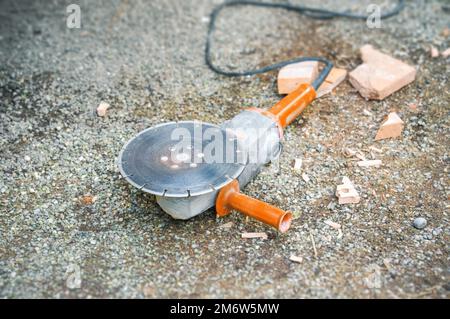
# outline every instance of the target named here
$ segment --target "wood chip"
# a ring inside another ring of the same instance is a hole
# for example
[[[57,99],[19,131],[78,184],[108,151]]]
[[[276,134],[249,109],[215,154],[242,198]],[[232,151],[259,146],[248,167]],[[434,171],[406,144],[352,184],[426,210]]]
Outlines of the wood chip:
[[[375,140],[379,140],[382,139],[399,137],[400,136],[402,132],[404,127],[404,123],[400,118],[395,112],[390,112],[392,113],[389,113],[387,118],[381,125],[375,137]]]
[[[380,160],[362,160],[357,162],[357,165],[361,167],[380,167],[382,163],[382,161]]]
[[[245,232],[247,233],[242,233],[242,238],[249,239],[257,238],[266,239],[268,238],[268,235],[266,233],[260,232]]]
[[[107,109],[111,106],[107,103],[102,101],[98,106],[97,109],[97,115],[101,117],[104,117],[106,115],[107,111]]]
[[[305,173],[302,173],[302,178],[305,182],[309,182],[310,180],[309,176]]]
[[[303,258],[298,256],[292,255],[291,255],[289,259],[290,260],[294,262],[301,263],[303,262]]]
[[[337,230],[340,229],[341,229],[341,225],[330,220],[326,220],[324,223],[333,228]]]

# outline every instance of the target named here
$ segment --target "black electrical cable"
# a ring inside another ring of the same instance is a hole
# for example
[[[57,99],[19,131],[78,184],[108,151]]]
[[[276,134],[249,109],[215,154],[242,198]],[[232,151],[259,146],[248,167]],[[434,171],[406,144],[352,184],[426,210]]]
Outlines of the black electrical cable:
[[[333,63],[327,59],[322,57],[299,57],[269,65],[258,69],[238,72],[226,71],[214,65],[211,58],[211,48],[212,36],[215,30],[216,19],[221,11],[226,7],[246,5],[253,6],[284,9],[290,11],[294,11],[314,19],[331,19],[336,17],[340,17],[352,19],[368,19],[369,15],[358,14],[350,12],[340,12],[323,9],[315,8],[287,3],[275,3],[246,0],[231,0],[223,3],[214,8],[210,15],[210,19],[205,48],[205,59],[206,63],[210,69],[219,74],[227,76],[249,76],[264,73],[272,70],[277,69],[289,64],[306,61],[318,61],[325,65],[318,77],[311,85],[317,90],[326,78],[333,67]],[[388,18],[398,14],[405,7],[405,0],[398,0],[397,6],[388,12],[381,14],[380,19]]]

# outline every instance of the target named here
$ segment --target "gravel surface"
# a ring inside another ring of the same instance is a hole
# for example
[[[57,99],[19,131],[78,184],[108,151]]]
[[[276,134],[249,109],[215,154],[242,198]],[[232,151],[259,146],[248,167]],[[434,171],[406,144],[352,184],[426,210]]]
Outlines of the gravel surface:
[[[204,64],[203,51],[209,11],[221,1],[104,1],[81,1],[82,29],[66,28],[66,1],[25,1],[3,0],[0,7],[0,297],[82,297],[176,297],[248,297],[429,298],[449,298],[449,110],[448,59],[429,57],[430,44],[442,51],[450,45],[443,32],[450,19],[441,8],[445,1],[409,1],[402,14],[382,22],[382,29],[368,29],[364,22],[339,19],[328,21],[311,20],[290,11],[244,8],[227,9],[220,18],[213,50],[217,63],[234,71],[303,55],[322,55],[334,60],[338,66],[351,70],[360,63],[358,48],[366,43],[418,67],[417,81],[383,101],[365,101],[347,81],[331,95],[315,101],[311,107],[285,131],[284,149],[279,162],[270,165],[243,192],[295,213],[296,218],[289,232],[282,235],[237,213],[217,220],[212,209],[188,221],[175,221],[158,207],[151,195],[139,192],[121,178],[115,161],[123,143],[143,129],[165,121],[197,119],[219,124],[249,106],[268,107],[280,99],[276,92],[276,72],[254,77],[226,78],[211,72]],[[378,127],[389,111],[396,111],[406,124],[401,139],[373,141]],[[357,205],[338,205],[333,191],[344,175],[351,178],[362,198]],[[294,1],[336,9],[343,7],[363,11],[369,3],[387,1]],[[347,147],[360,151],[366,158],[383,160],[381,168],[361,168],[342,151]],[[302,172],[309,176],[309,183],[292,170],[294,158],[303,158]],[[268,232],[268,239],[241,239],[243,231]],[[97,117],[95,109],[102,100],[110,104],[106,117]],[[419,230],[412,225],[418,216],[427,219],[426,227]],[[291,254],[304,258],[301,264],[289,260]],[[342,225],[340,230],[328,226],[327,219]],[[220,227],[231,221],[233,227]]]

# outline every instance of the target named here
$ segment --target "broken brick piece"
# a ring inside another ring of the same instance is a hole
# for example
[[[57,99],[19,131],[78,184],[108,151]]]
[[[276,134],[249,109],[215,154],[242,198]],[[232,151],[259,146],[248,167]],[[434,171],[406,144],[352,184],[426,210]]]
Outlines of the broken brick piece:
[[[338,200],[339,204],[342,204],[359,203],[360,199],[360,197],[353,184],[348,178],[349,177],[344,177],[342,180],[342,184],[337,186],[336,193],[337,198],[338,196]]]
[[[104,117],[106,115],[107,109],[111,106],[107,103],[102,101],[98,106],[97,109],[97,115],[101,117]]]
[[[346,193],[341,193],[338,200],[339,204],[356,204],[360,202],[360,198],[358,192],[354,189],[353,189]]]
[[[96,201],[97,197],[89,195],[85,195],[81,198],[81,202],[85,205],[91,205]]]
[[[354,188],[344,185],[338,185],[335,193],[337,197],[339,197],[348,193]]]
[[[440,54],[439,51],[436,47],[432,46],[431,46],[430,50],[430,54],[432,58],[436,58],[439,57]]]
[[[409,105],[409,109],[414,112],[417,112],[418,110],[418,105],[415,103],[410,103]]]
[[[389,113],[387,118],[381,125],[376,135],[375,140],[377,140],[389,138],[394,138],[400,136],[404,127],[404,123],[400,118],[395,112],[390,112],[392,113]]]
[[[305,83],[312,83],[318,75],[318,61],[306,61],[287,65],[279,70],[277,82],[279,94],[288,94],[297,88],[300,84]]]
[[[364,98],[371,99],[382,100],[415,80],[416,72],[415,68],[403,62],[388,55],[375,50],[371,45],[365,45],[360,49],[362,58],[364,63],[359,66],[349,74],[349,79],[351,83],[359,92]]]
[[[353,188],[353,184],[348,177],[344,176],[342,179],[342,184],[345,185],[351,185]]]
[[[289,259],[290,260],[294,262],[301,263],[303,262],[303,258],[298,256],[292,255],[291,255]]]
[[[317,98],[318,98],[325,95],[330,93],[346,79],[348,71],[344,69],[334,68],[330,71],[330,72],[325,80],[321,85],[317,91]]]
[[[450,48],[449,48],[445,50],[441,53],[444,58],[446,58],[450,56]]]
[[[341,195],[339,194],[344,194],[350,192],[354,187],[353,183],[350,181],[348,177],[343,177],[342,182],[342,184],[337,186],[336,192],[336,196],[338,197]]]

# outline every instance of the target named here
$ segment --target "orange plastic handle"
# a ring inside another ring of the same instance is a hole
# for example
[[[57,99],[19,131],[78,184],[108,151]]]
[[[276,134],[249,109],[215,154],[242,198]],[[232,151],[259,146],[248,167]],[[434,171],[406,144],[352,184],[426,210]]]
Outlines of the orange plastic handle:
[[[292,220],[292,215],[290,212],[286,212],[276,207],[240,193],[239,184],[237,180],[233,180],[233,181],[221,189],[216,201],[216,209],[217,215],[221,217],[227,215],[234,209],[244,214],[276,228],[281,232],[286,232],[290,227]]]
[[[304,109],[315,99],[316,95],[316,91],[310,84],[306,83],[301,83],[298,88],[293,91],[288,95],[281,100],[276,104],[269,110],[262,113],[272,118],[275,118],[281,127],[284,128],[292,122],[293,122],[296,117],[303,112]]]

